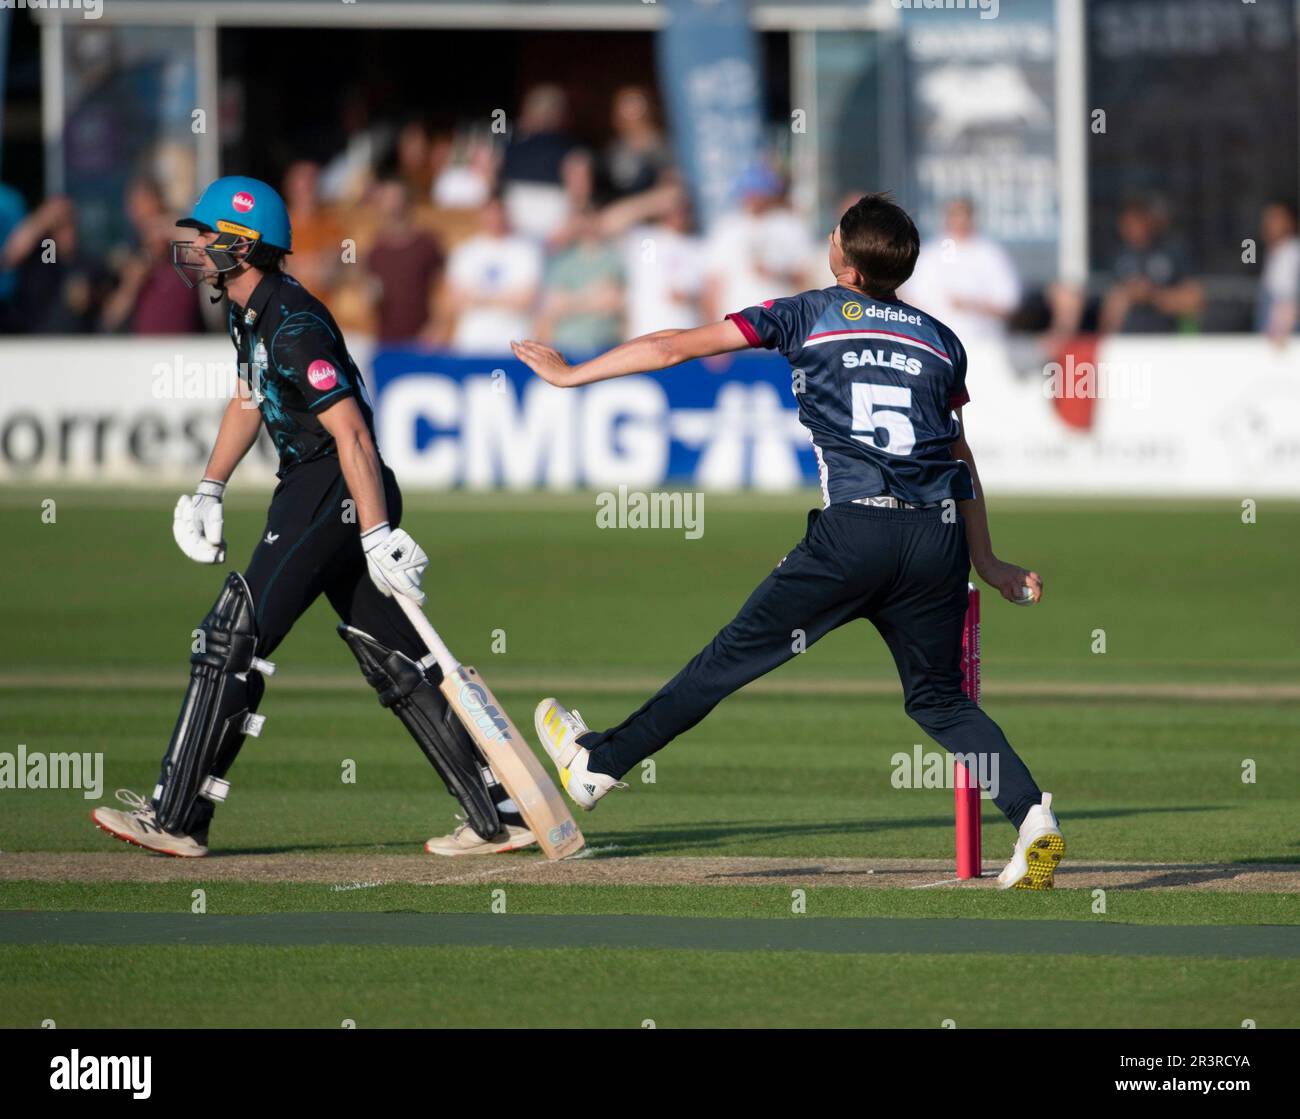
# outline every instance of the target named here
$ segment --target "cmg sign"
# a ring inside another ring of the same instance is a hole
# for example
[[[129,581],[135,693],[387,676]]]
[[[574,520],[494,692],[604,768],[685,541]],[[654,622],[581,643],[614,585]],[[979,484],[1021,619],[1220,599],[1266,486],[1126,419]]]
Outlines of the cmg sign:
[[[410,352],[380,352],[374,364],[377,433],[383,455],[404,484],[431,487],[545,489],[652,487],[671,478],[711,490],[785,490],[816,482],[816,467],[807,432],[798,420],[788,364],[772,355],[740,355],[717,372],[693,362],[665,374],[621,379],[568,390],[547,385],[514,360],[453,358]]]

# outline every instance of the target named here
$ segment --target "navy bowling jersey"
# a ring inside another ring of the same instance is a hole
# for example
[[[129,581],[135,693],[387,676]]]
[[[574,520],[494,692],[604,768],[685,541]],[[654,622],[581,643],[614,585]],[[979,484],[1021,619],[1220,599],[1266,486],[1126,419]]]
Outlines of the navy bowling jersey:
[[[811,434],[825,505],[888,494],[909,503],[927,505],[974,498],[968,466],[952,456],[951,445],[961,433],[954,410],[969,401],[965,386],[967,361],[964,349],[952,330],[925,313],[899,301],[875,299],[839,285],[766,302],[726,316],[737,325],[752,346],[776,350],[791,364],[800,420]]]

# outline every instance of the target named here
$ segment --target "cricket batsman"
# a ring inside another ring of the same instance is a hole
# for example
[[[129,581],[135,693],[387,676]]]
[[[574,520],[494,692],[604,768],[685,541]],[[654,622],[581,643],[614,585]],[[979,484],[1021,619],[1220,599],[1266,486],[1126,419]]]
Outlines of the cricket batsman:
[[[228,574],[192,645],[190,679],[156,785],[149,799],[125,789],[116,794],[129,810],[100,807],[91,812],[94,824],[120,839],[168,856],[205,856],[215,805],[226,800],[230,786],[227,775],[247,735],[259,735],[265,717],[257,714],[275,650],[301,615],[323,593],[343,622],[338,628],[382,704],[395,712],[463,808],[466,819],[449,835],[428,840],[426,851],[446,855],[500,852],[532,844],[535,838],[439,691],[440,670],[421,666],[424,649],[394,595],[424,602],[421,582],[429,557],[400,525],[403,501],[395,477],[377,452],[371,411],[359,371],[329,310],[282,269],[292,244],[289,214],[278,192],[260,180],[233,175],[212,182],[180,225],[196,230],[193,240],[172,242],[172,262],[188,287],[205,280],[228,305],[228,327],[240,373],[201,481],[175,507],[173,531],[178,548],[195,563],[220,564],[225,560],[222,492],[264,425],[279,455],[279,470],[263,533],[243,571]]]
[[[829,262],[835,285],[749,307],[708,326],[647,334],[573,367],[556,351],[532,340],[513,344],[514,354],[547,382],[564,387],[667,368],[690,360],[755,347],[777,350],[804,376],[795,382],[801,421],[808,428],[818,462],[824,509],[810,511],[805,535],[750,596],[739,612],[665,687],[617,726],[593,733],[578,714],[551,698],[536,707],[535,726],[571,799],[589,811],[636,765],[700,722],[721,700],[794,656],[796,631],[804,631],[807,646],[841,625],[863,617],[876,627],[896,660],[908,715],[949,751],[969,758],[997,756],[1000,781],[994,801],[1018,831],[1013,857],[997,879],[1001,888],[1049,889],[1066,845],[1050,803],[992,718],[962,693],[960,660],[969,568],[1012,603],[1038,602],[1043,592],[1041,576],[995,556],[974,457],[963,433],[962,408],[968,403],[966,354],[956,335],[942,323],[895,298],[896,289],[912,274],[919,250],[919,235],[908,214],[886,195],[872,194],[850,206],[829,238]]]

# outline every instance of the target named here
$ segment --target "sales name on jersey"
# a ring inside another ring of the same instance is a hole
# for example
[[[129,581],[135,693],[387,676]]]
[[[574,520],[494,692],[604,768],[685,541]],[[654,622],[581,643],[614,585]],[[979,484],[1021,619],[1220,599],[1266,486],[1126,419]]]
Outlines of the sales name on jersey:
[[[922,364],[919,358],[907,356],[897,352],[887,354],[885,350],[880,348],[873,350],[847,351],[842,356],[842,363],[845,368],[876,367],[885,367],[919,376],[922,370]]]

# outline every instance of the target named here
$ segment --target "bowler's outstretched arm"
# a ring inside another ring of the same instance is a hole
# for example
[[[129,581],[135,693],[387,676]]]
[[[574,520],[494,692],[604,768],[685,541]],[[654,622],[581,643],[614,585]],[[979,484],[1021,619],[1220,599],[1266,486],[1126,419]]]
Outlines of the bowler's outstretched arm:
[[[560,387],[571,387],[616,377],[664,369],[695,359],[749,348],[751,344],[733,321],[724,320],[697,328],[659,331],[630,340],[585,362],[571,366],[554,348],[529,340],[511,343],[515,356],[546,381]]]

